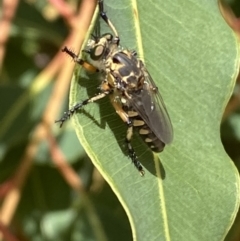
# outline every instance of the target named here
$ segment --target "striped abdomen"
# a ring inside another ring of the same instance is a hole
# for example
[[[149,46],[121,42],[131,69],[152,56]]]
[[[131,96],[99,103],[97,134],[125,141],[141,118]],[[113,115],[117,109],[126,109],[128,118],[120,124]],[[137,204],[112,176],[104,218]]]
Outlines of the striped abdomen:
[[[158,139],[154,133],[153,133],[149,127],[144,121],[138,114],[137,112],[133,110],[129,110],[128,112],[127,110],[128,115],[131,119],[134,127],[138,129],[138,132],[144,141],[149,147],[152,151],[156,152],[160,152],[163,151],[165,145],[162,141]]]

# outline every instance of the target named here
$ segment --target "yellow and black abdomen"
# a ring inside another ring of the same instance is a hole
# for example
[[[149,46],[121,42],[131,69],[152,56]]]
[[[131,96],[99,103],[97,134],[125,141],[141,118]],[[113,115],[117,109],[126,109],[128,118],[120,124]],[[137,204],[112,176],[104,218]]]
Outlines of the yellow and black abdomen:
[[[165,146],[165,142],[164,144],[152,131],[149,127],[139,115],[136,111],[132,110],[128,111],[127,112],[127,113],[131,120],[133,125],[143,140],[148,146],[151,150],[155,152],[162,152]]]

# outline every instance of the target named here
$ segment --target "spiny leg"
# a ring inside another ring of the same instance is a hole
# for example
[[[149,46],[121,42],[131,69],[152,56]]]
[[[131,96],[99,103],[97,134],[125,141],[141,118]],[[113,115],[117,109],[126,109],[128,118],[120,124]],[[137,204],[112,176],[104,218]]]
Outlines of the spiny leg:
[[[99,13],[101,17],[107,24],[111,29],[113,32],[115,36],[115,39],[114,39],[117,45],[119,45],[120,39],[117,31],[115,27],[107,16],[106,13],[105,11],[104,13],[104,9],[103,0],[98,0],[99,9]]]
[[[132,120],[129,116],[128,114],[129,112],[129,108],[126,106],[123,107],[119,102],[115,101],[115,100],[114,96],[110,96],[110,98],[111,102],[117,113],[125,123],[127,123],[128,128],[127,131],[126,138],[125,140],[127,145],[129,157],[130,157],[135,166],[138,170],[139,171],[141,176],[144,176],[144,172],[145,173],[141,164],[138,160],[137,156],[131,144],[131,140],[133,135],[133,127],[134,125]]]
[[[96,72],[99,70],[84,60],[80,58],[72,51],[65,46],[62,50],[62,52],[66,52],[71,58],[72,56],[73,61],[84,67],[85,69],[91,72]]]
[[[88,104],[96,101],[103,98],[108,95],[113,91],[110,90],[108,91],[107,91],[100,93],[93,97],[87,99],[74,105],[72,108],[65,112],[64,113],[62,117],[58,120],[55,121],[55,123],[61,122],[60,123],[60,127],[62,127],[62,126],[66,120],[67,120],[76,112],[84,106]]]
[[[128,149],[129,155],[133,163],[138,170],[141,176],[144,176],[145,172],[142,165],[138,159],[138,158],[131,144],[131,140],[133,135],[133,124],[131,120],[129,118],[129,121],[127,123],[128,126],[126,138],[127,147]]]

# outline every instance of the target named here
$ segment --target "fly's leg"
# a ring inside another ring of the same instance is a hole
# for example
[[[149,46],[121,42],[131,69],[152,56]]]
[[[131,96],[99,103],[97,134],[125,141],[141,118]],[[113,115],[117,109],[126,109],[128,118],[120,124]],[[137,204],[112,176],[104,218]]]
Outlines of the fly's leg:
[[[62,127],[62,126],[66,120],[68,120],[74,113],[80,109],[85,105],[90,104],[88,103],[94,102],[100,99],[105,97],[106,95],[110,94],[111,91],[107,90],[100,93],[95,96],[78,103],[72,107],[72,108],[65,112],[64,113],[61,119],[55,121],[55,123],[60,123],[60,127]],[[92,72],[96,72],[99,70],[87,62],[80,58],[72,51],[66,47],[65,47],[61,50],[71,56],[74,61],[75,62],[82,66],[87,70]]]
[[[113,32],[115,36],[114,41],[117,45],[119,45],[120,39],[117,31],[115,27],[107,16],[106,13],[105,11],[104,13],[104,9],[103,0],[98,0],[99,9],[99,13],[101,17],[107,24]]]
[[[96,72],[99,70],[84,60],[80,58],[72,51],[65,46],[62,50],[62,52],[66,52],[71,58],[72,56],[73,61],[84,67],[85,69],[91,72]]]
[[[138,158],[131,144],[131,140],[133,135],[133,124],[130,118],[128,122],[127,121],[128,128],[127,130],[126,141],[129,155],[133,163],[138,170],[141,176],[144,176],[145,172],[142,165],[138,159]]]
[[[55,121],[55,123],[60,123],[60,127],[62,127],[62,126],[66,120],[68,120],[73,114],[79,110],[84,106],[88,104],[96,101],[105,97],[111,93],[113,91],[109,90],[98,94],[95,96],[87,99],[74,105],[72,108],[65,112],[64,113],[62,117],[58,120]]]
[[[126,135],[126,139],[125,139],[127,146],[129,156],[131,159],[133,163],[139,172],[141,176],[144,176],[145,173],[142,165],[139,161],[137,156],[131,144],[131,140],[133,135],[133,123],[132,119],[128,116],[127,111],[128,113],[128,107],[126,106],[123,107],[119,102],[115,101],[114,97],[112,96],[110,96],[110,98],[111,102],[117,113],[121,118],[127,125],[128,127]]]

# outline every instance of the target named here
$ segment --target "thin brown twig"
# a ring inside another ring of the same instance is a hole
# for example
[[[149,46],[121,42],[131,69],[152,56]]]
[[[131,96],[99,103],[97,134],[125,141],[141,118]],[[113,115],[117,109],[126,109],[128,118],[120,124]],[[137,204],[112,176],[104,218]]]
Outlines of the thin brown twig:
[[[60,149],[54,137],[49,133],[47,139],[50,146],[50,151],[52,159],[54,163],[66,181],[72,188],[74,190],[77,192],[81,193],[85,192],[85,189],[81,179],[79,177],[73,169],[68,163],[64,155]]]
[[[73,66],[69,65],[65,65],[65,61],[55,61],[60,57],[58,57],[53,60],[45,70],[40,75],[48,77],[48,81],[51,77],[52,79],[56,72],[60,70],[56,84],[55,92],[52,96],[45,110],[43,117],[43,121],[37,125],[33,133],[32,137],[26,150],[21,160],[20,165],[14,177],[14,184],[11,190],[7,194],[2,204],[0,212],[0,219],[3,224],[7,226],[9,225],[16,210],[18,204],[21,197],[21,191],[30,170],[32,165],[32,163],[38,149],[39,143],[49,135],[50,128],[56,116],[56,113],[59,107],[59,104],[63,98],[66,92],[66,86],[65,86],[67,78],[71,73]],[[82,19],[82,21],[74,24],[75,27],[70,36],[65,42],[66,43],[72,42],[70,43],[78,45],[83,41],[84,37],[81,33],[86,33],[95,9],[96,1],[83,0],[76,21]],[[79,183],[79,190],[81,190]],[[81,31],[78,29],[81,28]]]
[[[7,227],[0,222],[0,233],[2,233],[5,239],[5,241],[18,241],[20,240],[16,238],[10,231]]]
[[[219,7],[222,15],[229,26],[231,27],[238,37],[239,39],[240,37],[240,18],[237,18],[236,16],[230,7],[222,1],[219,1]]]
[[[5,55],[5,51],[6,45],[5,45],[9,37],[11,25],[11,23],[15,15],[16,10],[18,5],[19,0],[3,0],[2,7],[2,17],[0,23],[0,28],[1,32],[0,37],[0,70],[1,72],[3,62]]]
[[[67,22],[71,22],[71,19],[75,17],[74,15],[75,13],[74,9],[65,1],[61,0],[48,0],[49,3],[57,10],[58,14],[60,14],[64,20],[69,21]]]
[[[66,90],[68,90],[70,78],[73,70],[74,64],[66,57],[64,67],[61,71],[58,77],[55,85],[50,99],[43,118],[44,121],[49,127],[56,117],[56,109],[58,109],[56,105],[63,101],[66,94]],[[82,1],[82,5],[79,9],[78,15],[74,18],[76,22],[72,25],[74,26],[66,44],[68,46],[74,45],[80,48],[84,40],[84,38],[90,24],[94,11],[96,4],[95,0],[92,1],[86,0]],[[80,191],[84,191],[84,188],[80,179],[76,174],[71,167],[68,166],[67,162],[65,157],[57,145],[54,139],[51,134],[48,137],[49,145],[53,160],[59,170],[63,175],[65,179],[71,187],[75,190]],[[81,31],[78,30],[81,29]]]
[[[48,133],[48,140],[50,147],[50,151],[52,155],[53,160],[59,170],[69,185],[77,192],[81,194],[81,198],[87,211],[87,214],[95,235],[98,240],[107,240],[106,235],[103,230],[103,228],[99,219],[97,216],[93,206],[86,193],[82,182],[80,177],[76,173],[68,164],[65,157],[57,145],[55,140],[52,135]],[[77,18],[70,18],[75,20],[72,23],[72,32],[71,34],[72,38],[69,42],[68,46],[77,46],[79,50],[84,40],[87,31],[91,21],[96,4],[96,0],[83,0],[82,5],[76,17]],[[60,97],[66,90],[66,79],[65,81],[65,85],[61,79],[61,72],[59,78],[56,83],[53,93],[53,97],[52,101],[54,104],[54,99],[59,103]],[[44,119],[48,124],[51,119],[51,116],[46,115],[53,112],[50,110],[57,107],[53,104],[49,104],[49,110],[45,112]],[[69,61],[66,57],[67,64],[62,71],[64,72],[69,70],[70,73],[72,73],[73,64],[71,62],[69,65]]]

